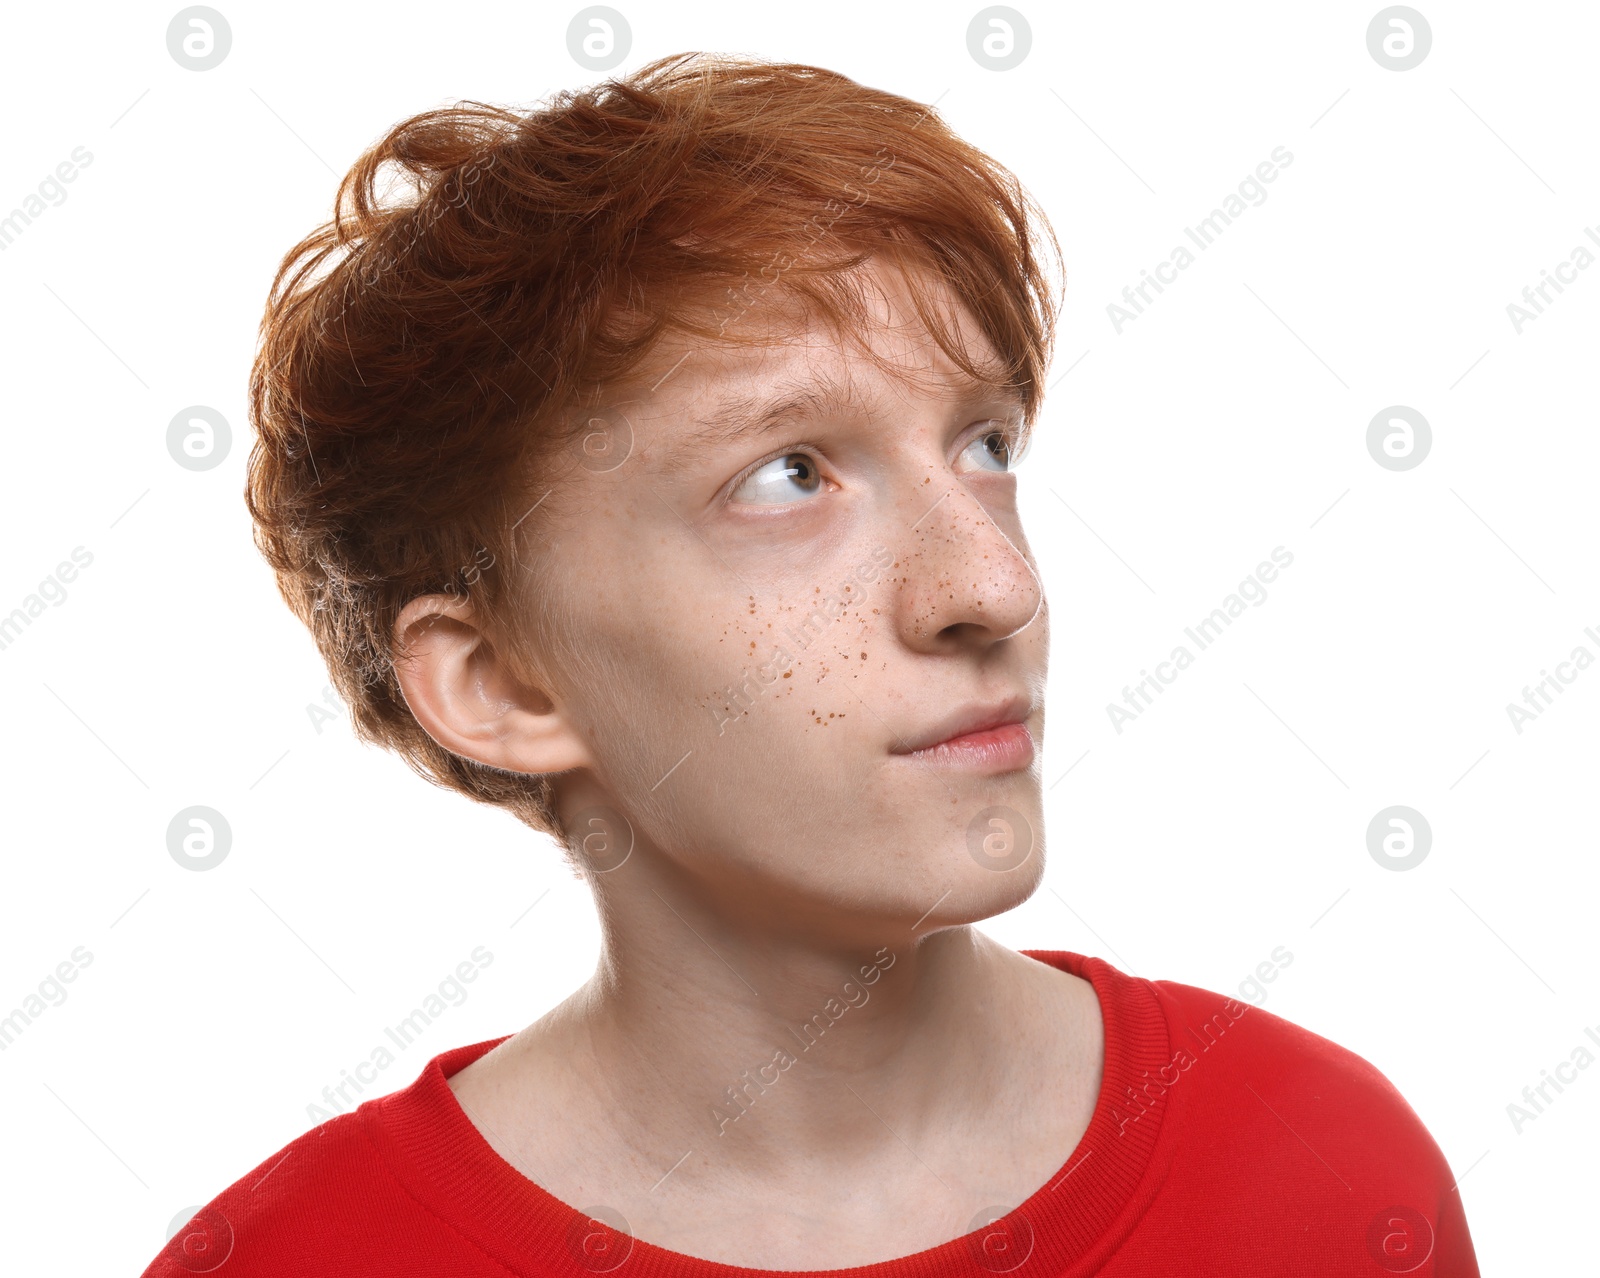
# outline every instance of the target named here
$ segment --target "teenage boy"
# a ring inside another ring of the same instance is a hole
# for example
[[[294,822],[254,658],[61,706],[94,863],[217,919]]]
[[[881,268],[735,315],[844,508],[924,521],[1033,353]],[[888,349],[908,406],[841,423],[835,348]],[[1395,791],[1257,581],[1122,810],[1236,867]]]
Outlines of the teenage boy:
[[[1007,171],[951,133],[928,108],[818,68],[683,55],[524,115],[476,105],[431,112],[397,126],[346,177],[333,221],[288,254],[271,293],[253,384],[249,507],[285,598],[311,629],[362,736],[396,750],[420,772],[556,837],[593,893],[604,937],[594,977],[521,1032],[440,1053],[410,1086],[322,1123],[236,1181],[170,1242],[146,1275],[628,1275],[679,1278],[848,1270],[851,1276],[1478,1273],[1452,1171],[1414,1111],[1374,1066],[1323,1038],[1234,999],[1062,950],[1010,951],[971,926],[1027,900],[1044,872],[1039,763],[1048,645],[1045,599],[1017,509],[1014,462],[1039,411],[1055,319],[1047,222]],[[393,169],[416,184],[416,200],[383,205],[377,181]]]

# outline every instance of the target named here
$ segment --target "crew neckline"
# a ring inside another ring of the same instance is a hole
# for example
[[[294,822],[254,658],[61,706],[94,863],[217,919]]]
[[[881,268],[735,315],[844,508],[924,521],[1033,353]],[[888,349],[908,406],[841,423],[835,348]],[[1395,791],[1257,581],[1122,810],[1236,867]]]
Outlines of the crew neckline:
[[[593,1205],[579,1207],[558,1199],[499,1156],[469,1119],[446,1080],[511,1035],[452,1049],[431,1059],[410,1087],[361,1105],[356,1114],[395,1177],[417,1201],[514,1275],[586,1275],[623,1270],[631,1278],[991,1278],[995,1274],[1093,1274],[1125,1238],[1153,1199],[1170,1164],[1183,1091],[1151,1084],[1173,1058],[1166,1015],[1150,982],[1124,974],[1101,959],[1067,951],[1021,950],[1023,954],[1090,981],[1100,1002],[1106,1054],[1101,1085],[1089,1126],[1067,1158],[1032,1195],[988,1226],[912,1254],[858,1266],[820,1270],[781,1270],[741,1266],[692,1256],[594,1225]]]

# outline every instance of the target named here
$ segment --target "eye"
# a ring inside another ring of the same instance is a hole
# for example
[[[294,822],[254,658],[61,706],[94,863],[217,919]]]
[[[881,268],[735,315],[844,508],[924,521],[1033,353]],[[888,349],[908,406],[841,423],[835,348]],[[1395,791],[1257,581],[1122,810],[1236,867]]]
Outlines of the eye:
[[[731,498],[757,504],[781,504],[803,499],[804,496],[821,490],[822,478],[813,458],[803,453],[791,453],[763,464],[748,474],[733,491]]]
[[[973,438],[963,451],[963,456],[972,455],[978,460],[979,468],[1003,473],[1009,471],[1012,460],[1012,449],[1015,438],[1015,430],[1002,422],[996,421],[990,424],[993,428]]]

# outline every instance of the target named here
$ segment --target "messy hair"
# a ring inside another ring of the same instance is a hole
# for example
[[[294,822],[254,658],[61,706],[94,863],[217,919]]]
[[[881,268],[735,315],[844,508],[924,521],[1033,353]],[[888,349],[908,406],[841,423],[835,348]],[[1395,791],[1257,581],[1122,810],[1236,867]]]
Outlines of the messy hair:
[[[423,593],[468,593],[497,650],[558,643],[559,621],[540,564],[541,500],[574,465],[593,465],[595,426],[616,424],[604,408],[605,389],[638,370],[667,331],[722,344],[770,341],[744,315],[783,296],[847,335],[862,328],[857,266],[871,257],[904,267],[921,323],[966,376],[1019,393],[1025,434],[1040,406],[1059,304],[1044,254],[1060,255],[1046,219],[1010,172],[951,132],[932,108],[815,66],[683,53],[523,112],[469,101],[403,120],[361,155],[339,185],[331,218],[284,255],[269,293],[250,381],[251,450],[245,493],[258,545],[292,611],[309,627],[360,738],[393,750],[424,778],[498,807],[565,843],[548,775],[516,773],[459,756],[437,743],[410,713],[395,672],[395,621],[404,604]],[[996,358],[977,360],[933,297],[942,288],[966,307]]]

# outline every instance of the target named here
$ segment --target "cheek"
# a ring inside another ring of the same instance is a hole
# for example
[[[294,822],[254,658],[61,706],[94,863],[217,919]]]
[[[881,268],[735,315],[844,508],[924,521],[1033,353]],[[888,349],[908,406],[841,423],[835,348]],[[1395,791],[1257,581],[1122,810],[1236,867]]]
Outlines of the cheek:
[[[681,778],[693,787],[726,796],[730,789],[770,803],[776,790],[798,784],[834,792],[871,721],[862,706],[874,702],[865,685],[881,674],[883,645],[873,640],[862,609],[846,607],[839,593],[811,589],[807,598],[794,592],[744,600],[733,608],[704,607],[652,620],[610,641],[617,682],[628,690],[615,694],[617,723],[629,725],[623,750],[640,753],[635,775],[647,791],[682,758]]]
[[[697,563],[654,563],[649,580],[675,583],[674,588],[657,592],[651,605],[631,616],[619,608],[607,639],[613,662],[627,671],[632,683],[650,687],[656,708],[651,715],[673,730],[685,746],[718,749],[732,736],[762,739],[763,749],[793,748],[808,732],[855,720],[862,714],[860,690],[869,673],[882,678],[889,647],[876,638],[887,615],[887,579],[862,580],[873,556],[868,552],[856,555],[830,553],[796,569],[791,555],[758,569],[740,565],[741,585],[729,590],[730,571],[719,566],[708,582]]]
[[[794,572],[782,559],[763,571],[740,570],[748,586],[739,594],[729,590],[730,571],[715,563],[707,570],[669,545],[648,556],[635,544],[621,561],[634,566],[630,573],[590,573],[572,645],[571,702],[610,789],[658,832],[739,820],[730,808],[774,812],[798,793],[838,807],[859,804],[864,753],[875,749],[883,730],[864,706],[880,706],[891,655],[888,637],[890,575],[870,546],[856,554],[828,554]]]
[[[876,613],[866,584],[848,566],[784,583],[765,597],[747,598],[737,615],[714,623],[706,650],[714,655],[707,665],[714,683],[704,690],[702,704],[707,723],[724,739],[738,727],[761,739],[764,747],[789,755],[831,749],[858,735],[867,714],[863,706],[877,700],[865,690],[881,681],[887,659],[887,645],[881,640],[880,620],[887,615],[879,600]]]

